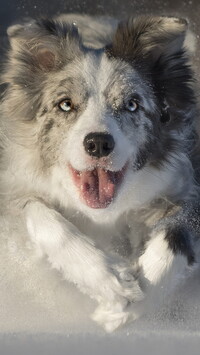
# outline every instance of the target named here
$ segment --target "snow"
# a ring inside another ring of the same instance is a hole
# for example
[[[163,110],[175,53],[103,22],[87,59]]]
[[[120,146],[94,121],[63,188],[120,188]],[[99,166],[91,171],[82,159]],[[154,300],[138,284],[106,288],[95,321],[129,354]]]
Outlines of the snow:
[[[23,230],[20,219],[7,218],[1,218],[0,253],[1,272],[0,281],[0,354],[4,355],[11,354],[19,355],[32,354],[52,355],[59,354],[116,354],[143,354],[147,352],[151,354],[200,354],[200,284],[199,271],[180,288],[173,297],[164,299],[162,307],[157,307],[156,301],[145,315],[139,319],[111,334],[107,334],[88,317],[95,310],[95,302],[79,292],[74,285],[67,283],[57,271],[51,269],[47,261],[38,258],[28,241],[26,234]],[[8,229],[12,219],[12,230]]]

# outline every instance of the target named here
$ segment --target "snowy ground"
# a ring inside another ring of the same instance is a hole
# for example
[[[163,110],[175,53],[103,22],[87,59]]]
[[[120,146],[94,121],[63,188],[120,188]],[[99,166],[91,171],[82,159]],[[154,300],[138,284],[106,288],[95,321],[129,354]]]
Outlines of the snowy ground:
[[[29,244],[23,247],[26,235],[21,229],[19,220],[14,224],[12,219],[13,229],[8,231],[8,223],[2,218],[0,222],[2,226],[0,240],[0,265],[1,269],[0,284],[0,355],[14,354],[25,355],[46,354],[50,355],[61,354],[116,354],[156,354],[200,354],[200,281],[199,272],[183,286],[179,290],[173,298],[165,299],[164,305],[158,308],[154,306],[146,315],[112,334],[107,334],[88,317],[95,308],[95,303],[81,293],[72,285],[63,280],[61,276],[57,271],[51,270],[46,260],[39,260],[32,250]]]

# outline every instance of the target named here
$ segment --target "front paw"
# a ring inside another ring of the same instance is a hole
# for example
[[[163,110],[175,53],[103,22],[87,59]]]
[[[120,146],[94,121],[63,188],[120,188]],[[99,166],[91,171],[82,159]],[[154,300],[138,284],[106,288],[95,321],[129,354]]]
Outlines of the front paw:
[[[103,304],[98,306],[93,314],[92,314],[91,318],[106,330],[106,332],[110,333],[126,323],[128,320],[129,316],[129,312],[124,311],[122,306],[119,304],[117,308],[116,305],[112,308],[108,308]]]
[[[128,322],[130,323],[139,317],[139,313],[135,311],[135,306],[125,297],[120,298],[117,294],[116,300],[112,302],[103,302],[97,307],[95,311],[92,315],[91,318],[107,331],[106,332],[110,333],[114,331]],[[130,298],[134,301],[140,301],[144,299],[144,296],[141,290],[139,292],[137,291],[137,299],[134,298],[134,295],[136,295],[135,290],[140,287],[136,284],[134,288]]]
[[[99,301],[99,305],[93,314],[92,319],[102,326],[107,332],[111,332],[124,324],[129,320],[134,320],[134,315],[131,310],[131,304],[137,301],[140,301],[144,299],[144,295],[142,291],[139,286],[138,282],[135,278],[131,269],[124,263],[120,263],[118,264],[113,264],[111,267],[111,274],[102,284],[102,290],[105,289],[106,293],[103,298],[101,297]]]
[[[135,276],[134,275],[134,271],[127,263],[123,262],[118,262],[120,263],[114,263],[110,266],[112,273],[113,274],[114,274],[117,281],[117,294],[122,297],[126,300],[126,305],[131,302],[141,301],[144,297],[144,295],[141,289]]]

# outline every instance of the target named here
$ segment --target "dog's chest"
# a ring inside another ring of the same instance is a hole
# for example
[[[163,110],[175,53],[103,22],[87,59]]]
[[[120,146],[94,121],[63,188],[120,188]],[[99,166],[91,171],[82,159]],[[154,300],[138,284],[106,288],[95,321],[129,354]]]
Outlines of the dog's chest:
[[[149,228],[145,224],[143,220],[140,220],[138,214],[133,214],[120,217],[115,223],[107,224],[97,224],[87,218],[80,215],[73,216],[72,213],[70,220],[83,234],[92,239],[97,247],[107,252],[119,254],[119,255],[133,259],[137,258],[141,253],[143,249],[145,242],[148,238],[149,234]]]

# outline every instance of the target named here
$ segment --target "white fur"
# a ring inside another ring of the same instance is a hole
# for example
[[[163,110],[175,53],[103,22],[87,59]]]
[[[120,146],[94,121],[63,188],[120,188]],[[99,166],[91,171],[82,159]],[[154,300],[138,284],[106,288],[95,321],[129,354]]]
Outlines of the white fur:
[[[153,285],[157,284],[161,279],[169,270],[171,268],[175,258],[178,258],[177,256],[175,257],[171,250],[169,249],[168,244],[165,240],[165,231],[161,232],[151,240],[147,244],[144,254],[139,258],[139,263],[142,269],[145,278]],[[181,256],[185,266],[186,264],[185,257]]]
[[[143,295],[137,283],[127,269],[127,265],[116,258],[116,260],[108,257],[101,251],[96,248],[92,242],[83,235],[69,222],[63,218],[60,214],[49,208],[39,201],[32,201],[25,207],[26,211],[27,227],[32,240],[36,245],[42,255],[46,255],[53,268],[60,270],[66,279],[76,284],[83,292],[88,294],[93,298],[97,300],[100,306],[95,313],[95,319],[109,331],[113,330],[125,321],[123,311],[126,307],[129,301],[141,299]],[[108,311],[109,317],[103,318],[101,314]],[[117,323],[116,318],[115,314],[118,314]]]
[[[153,236],[147,244],[143,255],[139,259],[139,264],[142,270],[145,279],[149,281],[151,285],[164,288],[166,294],[170,295],[174,289],[181,281],[186,279],[190,274],[193,271],[198,267],[196,263],[191,266],[188,266],[187,258],[181,254],[175,254],[170,250],[167,242],[165,239],[166,232],[164,230]]]

